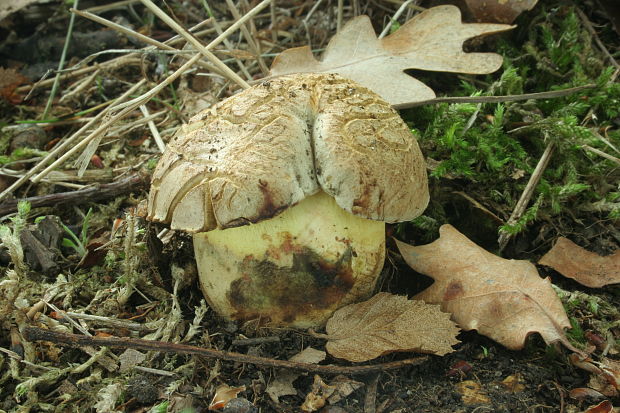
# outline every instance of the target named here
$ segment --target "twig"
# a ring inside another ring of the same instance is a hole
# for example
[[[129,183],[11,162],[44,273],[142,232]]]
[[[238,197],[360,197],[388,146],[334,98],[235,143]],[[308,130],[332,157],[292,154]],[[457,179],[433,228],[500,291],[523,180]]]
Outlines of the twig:
[[[57,92],[60,79],[60,71],[63,69],[71,37],[73,32],[73,28],[75,19],[75,15],[71,14],[70,18],[64,45],[63,48],[58,66],[58,71],[54,79],[54,82],[49,97],[42,115],[42,119],[46,119],[50,109],[53,103],[53,100]],[[78,7],[79,0],[75,0],[75,7]]]
[[[610,62],[616,69],[620,69],[620,65],[615,59],[602,42],[598,36],[592,25],[587,17],[580,8],[577,7],[575,8],[585,27],[587,31],[591,34],[595,41],[597,45]]]
[[[22,199],[29,202],[32,207],[55,206],[59,204],[69,203],[78,204],[103,200],[144,188],[148,185],[149,180],[146,175],[138,174],[133,174],[108,184],[97,185],[87,188],[70,192],[57,193],[26,198]],[[0,205],[0,217],[17,211],[17,206],[18,200],[8,200]]]
[[[553,153],[555,146],[553,142],[550,142],[545,149],[534,170],[523,192],[507,222],[508,225],[514,225],[523,214],[524,213],[537,185],[540,181]],[[504,249],[512,235],[505,231],[500,231],[500,235],[498,241],[500,252]]]
[[[66,334],[35,327],[26,327],[22,333],[27,341],[46,341],[73,346],[104,346],[114,348],[131,348],[139,350],[184,354],[193,354],[209,358],[246,363],[268,367],[282,368],[328,374],[363,374],[418,365],[429,359],[424,356],[392,362],[360,366],[345,366],[319,365],[308,363],[303,363],[253,356],[245,354],[230,352],[174,343],[128,338],[111,337],[103,338],[72,334]]]
[[[252,346],[267,343],[279,343],[281,339],[277,336],[271,336],[269,337],[262,337],[252,338],[238,339],[232,340],[232,345],[237,347],[244,346]]]
[[[582,149],[583,148],[596,154],[617,164],[620,166],[620,158],[615,157],[604,152],[598,149],[592,147],[588,145],[582,145]]]
[[[554,386],[555,386],[558,391],[560,399],[559,412],[560,413],[564,413],[565,409],[564,391],[560,385],[555,381],[553,381]]]
[[[531,99],[547,99],[567,96],[584,90],[596,88],[597,84],[590,84],[581,86],[553,91],[540,92],[516,95],[487,96],[473,97],[441,97],[422,101],[410,102],[406,102],[392,106],[397,110],[432,104],[443,103],[498,103],[512,101],[519,101]]]
[[[344,0],[338,0],[337,5],[337,32],[340,32],[343,24],[343,4]]]
[[[366,394],[364,400],[364,413],[376,413],[376,406],[377,390],[379,378],[379,374],[374,374],[367,385]]]

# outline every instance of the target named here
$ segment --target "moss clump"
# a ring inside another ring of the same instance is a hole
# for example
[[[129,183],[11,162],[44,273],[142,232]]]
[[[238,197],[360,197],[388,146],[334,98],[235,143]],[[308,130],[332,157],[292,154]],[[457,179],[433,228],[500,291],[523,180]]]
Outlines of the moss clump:
[[[527,22],[513,33],[511,38],[503,38],[496,47],[505,58],[504,71],[483,90],[472,82],[464,81],[448,95],[460,96],[519,94],[554,90],[593,84],[597,86],[562,98],[488,104],[443,104],[424,106],[404,113],[433,167],[431,177],[441,181],[441,185],[465,191],[504,220],[508,218],[546,147],[553,143],[554,152],[530,202],[527,210],[516,223],[501,228],[513,235],[524,231],[530,223],[557,220],[563,215],[571,214],[571,223],[577,217],[595,219],[619,219],[620,213],[618,206],[620,173],[615,162],[600,155],[599,151],[618,157],[614,149],[620,148],[620,133],[617,128],[617,119],[620,114],[620,84],[616,84],[613,67],[607,67],[602,54],[592,45],[592,39],[572,7],[548,8],[538,16],[538,21]],[[429,209],[414,225],[428,226],[433,219],[432,226],[449,221],[443,214]]]

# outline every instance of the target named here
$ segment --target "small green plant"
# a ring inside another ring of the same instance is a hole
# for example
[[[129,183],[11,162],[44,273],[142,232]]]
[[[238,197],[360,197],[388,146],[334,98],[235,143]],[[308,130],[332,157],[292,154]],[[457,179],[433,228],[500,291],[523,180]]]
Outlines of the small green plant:
[[[9,155],[0,155],[0,166],[30,158],[43,156],[47,155],[47,152],[35,149],[29,148],[17,148]]]
[[[21,231],[25,227],[29,213],[31,209],[31,204],[26,201],[18,201],[17,214],[11,218],[12,224],[12,229],[6,225],[0,225],[0,240],[7,249],[14,265],[15,272],[20,276],[24,274],[26,270],[26,266],[24,262],[24,255],[21,243],[20,236]]]
[[[482,352],[482,354],[484,358],[488,358],[489,354],[489,351],[487,347],[483,346],[481,346]]]
[[[86,246],[88,243],[88,231],[90,219],[92,215],[92,208],[90,208],[84,218],[81,228],[80,235],[76,235],[72,230],[63,223],[61,223],[64,230],[69,236],[69,238],[63,238],[62,242],[62,246],[66,247],[71,248],[81,257],[85,256],[87,251]]]
[[[586,342],[585,334],[577,318],[571,316],[569,318],[571,325],[571,329],[567,330],[566,334],[569,339],[574,343],[585,344]]]
[[[169,402],[170,401],[165,401],[161,403],[152,407],[149,412],[150,413],[166,413],[168,408]]]

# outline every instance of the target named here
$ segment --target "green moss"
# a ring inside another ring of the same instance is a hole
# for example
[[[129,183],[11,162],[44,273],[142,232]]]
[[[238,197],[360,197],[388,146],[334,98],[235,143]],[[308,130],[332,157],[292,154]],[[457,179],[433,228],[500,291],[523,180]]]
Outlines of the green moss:
[[[501,95],[548,91],[592,84],[597,86],[562,98],[488,104],[441,104],[424,106],[405,112],[404,116],[417,136],[426,156],[432,159],[431,180],[441,180],[441,186],[457,184],[505,220],[513,209],[546,147],[553,142],[554,151],[526,211],[516,224],[501,228],[516,235],[540,220],[553,220],[564,214],[576,215],[586,205],[604,205],[597,219],[619,219],[620,213],[618,206],[619,188],[612,183],[620,181],[620,173],[616,164],[594,152],[591,148],[618,156],[611,147],[620,148],[620,134],[615,123],[620,113],[620,84],[612,80],[614,69],[606,66],[605,58],[592,43],[591,37],[571,7],[548,7],[535,22],[518,29],[513,35],[503,36],[496,48],[505,58],[503,69],[484,91],[464,80],[456,89],[445,93],[454,96]],[[426,210],[427,218],[434,212]]]

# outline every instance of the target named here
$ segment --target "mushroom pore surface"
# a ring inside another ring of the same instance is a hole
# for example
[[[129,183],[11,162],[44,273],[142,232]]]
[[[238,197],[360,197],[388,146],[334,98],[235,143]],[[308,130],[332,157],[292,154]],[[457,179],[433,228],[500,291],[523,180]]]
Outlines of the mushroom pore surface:
[[[210,303],[222,315],[237,319],[259,318],[281,324],[305,326],[322,324],[334,309],[369,295],[374,287],[384,256],[384,223],[412,220],[425,209],[429,199],[424,159],[410,130],[393,109],[375,93],[354,82],[333,74],[297,74],[264,82],[227,99],[195,116],[175,135],[154,171],[148,206],[148,218],[194,234],[195,248],[202,288]],[[324,298],[318,299],[313,290],[324,291]]]

